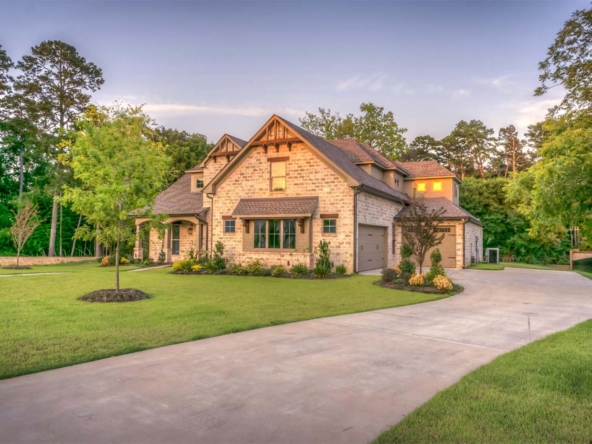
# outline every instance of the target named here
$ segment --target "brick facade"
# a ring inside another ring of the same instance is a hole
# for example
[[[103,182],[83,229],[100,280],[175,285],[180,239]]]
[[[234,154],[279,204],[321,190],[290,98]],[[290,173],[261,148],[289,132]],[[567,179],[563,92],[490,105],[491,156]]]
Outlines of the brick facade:
[[[269,265],[280,264],[286,266],[304,262],[309,267],[314,267],[314,253],[320,240],[324,239],[331,243],[332,259],[335,265],[344,264],[348,266],[349,272],[353,271],[353,192],[344,179],[302,143],[292,145],[290,150],[286,145],[280,145],[279,150],[269,150],[267,154],[262,147],[252,148],[246,157],[217,187],[213,202],[213,208],[210,212],[213,243],[219,240],[225,244],[225,254],[230,261],[241,263],[258,259]],[[292,250],[259,250],[254,248],[244,249],[245,237],[250,238],[245,231],[241,220],[236,219],[236,233],[224,233],[224,223],[223,216],[230,216],[241,198],[297,197],[298,196],[318,196],[319,203],[311,219],[306,219],[306,233],[301,233],[298,227],[296,233],[298,249]],[[286,172],[286,190],[279,192],[270,191],[270,163],[267,159],[273,157],[287,157]],[[324,234],[321,214],[337,214],[337,234]]]

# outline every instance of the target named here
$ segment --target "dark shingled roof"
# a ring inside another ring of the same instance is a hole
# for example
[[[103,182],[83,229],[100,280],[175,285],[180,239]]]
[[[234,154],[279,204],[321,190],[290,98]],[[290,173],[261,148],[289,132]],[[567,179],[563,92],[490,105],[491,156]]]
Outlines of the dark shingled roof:
[[[230,135],[228,135],[229,138],[239,146],[242,148],[248,143],[248,142],[237,137]]]
[[[481,221],[468,212],[445,197],[438,197],[436,198],[423,198],[422,200],[429,211],[435,210],[444,209],[444,213],[439,217],[442,219],[462,219],[469,218],[473,222],[479,225],[482,225]],[[407,217],[409,214],[409,207],[404,207],[395,217],[395,219],[399,219]]]
[[[191,192],[191,174],[184,174],[184,175],[156,197],[153,213],[165,213],[169,215],[194,215],[204,212],[203,205],[203,194],[200,192]]]
[[[317,149],[328,158],[337,166],[362,185],[368,192],[374,192],[405,203],[409,202],[408,196],[404,193],[398,190],[392,188],[380,180],[367,173],[349,159],[342,149],[331,143],[299,127],[284,119],[282,119],[293,131]]]
[[[329,142],[340,148],[352,162],[356,163],[369,162],[373,162],[386,169],[396,168],[406,175],[408,174],[406,170],[392,161],[388,159],[379,152],[367,144],[359,142],[354,139],[342,139],[338,140],[333,140]]]
[[[312,215],[318,204],[318,197],[301,197],[279,198],[259,198],[241,199],[232,213],[233,216],[263,216],[276,215],[280,216],[301,215]]]
[[[440,177],[455,177],[455,174],[437,162],[435,161],[429,160],[427,161],[405,162],[396,162],[396,164],[400,165],[410,173],[409,178],[417,178]]]

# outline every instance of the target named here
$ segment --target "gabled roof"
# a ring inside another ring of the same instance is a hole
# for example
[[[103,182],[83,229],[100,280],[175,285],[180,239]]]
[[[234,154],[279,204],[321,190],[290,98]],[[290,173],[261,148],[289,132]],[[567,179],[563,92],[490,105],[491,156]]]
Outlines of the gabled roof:
[[[342,139],[329,141],[334,145],[340,148],[349,159],[356,164],[365,163],[374,163],[383,169],[398,169],[404,176],[408,174],[406,170],[387,158],[367,144],[359,142],[354,139]]]
[[[275,198],[257,198],[241,199],[234,210],[232,216],[242,217],[247,216],[309,216],[313,214],[318,204],[318,197],[314,196],[312,197],[297,197]]]
[[[437,162],[432,160],[428,160],[426,161],[404,162],[395,162],[396,164],[401,166],[409,172],[409,176],[408,179],[427,178],[434,177],[456,177],[456,175],[446,168]]]
[[[189,170],[188,171],[194,172],[203,171],[205,165],[208,160],[212,157],[220,154],[225,155],[233,156],[243,148],[248,142],[236,137],[228,134],[224,134],[212,148],[207,154],[203,161]],[[220,152],[221,148],[226,148],[228,141],[232,144],[236,145],[236,149],[233,151],[226,151]]]
[[[225,175],[229,173],[252,146],[273,145],[275,139],[264,139],[269,133],[269,128],[279,124],[285,126],[290,134],[288,138],[280,139],[291,143],[301,140],[315,151],[352,186],[361,186],[365,191],[379,195],[386,198],[408,204],[409,199],[406,194],[389,186],[366,172],[347,157],[340,148],[325,140],[274,114],[265,124],[247,143],[244,148],[235,155],[229,164],[216,175],[204,189],[206,193],[215,192],[216,185]],[[294,140],[293,135],[299,136]]]
[[[444,212],[440,217],[440,219],[469,219],[473,222],[479,225],[482,225],[481,221],[475,217],[473,215],[450,200],[444,197],[438,197],[436,198],[421,198],[423,203],[425,204],[428,211],[438,210],[442,208]],[[404,207],[395,217],[395,219],[401,219],[407,217],[410,212],[409,207]]]
[[[153,212],[157,214],[164,213],[170,215],[196,215],[203,212],[203,194],[200,192],[191,192],[191,174],[185,174],[156,197]]]

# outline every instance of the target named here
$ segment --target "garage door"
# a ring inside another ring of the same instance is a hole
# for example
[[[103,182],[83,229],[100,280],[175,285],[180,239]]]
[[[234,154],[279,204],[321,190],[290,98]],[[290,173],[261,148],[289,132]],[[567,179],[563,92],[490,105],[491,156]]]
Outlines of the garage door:
[[[358,236],[358,271],[364,271],[386,267],[387,261],[387,228],[367,225],[359,225]]]
[[[438,247],[442,256],[442,266],[445,268],[456,268],[456,226],[442,226],[438,228],[444,232],[445,236],[440,245],[429,250],[426,256],[425,261],[424,268],[428,268],[431,264],[430,256],[432,251]]]

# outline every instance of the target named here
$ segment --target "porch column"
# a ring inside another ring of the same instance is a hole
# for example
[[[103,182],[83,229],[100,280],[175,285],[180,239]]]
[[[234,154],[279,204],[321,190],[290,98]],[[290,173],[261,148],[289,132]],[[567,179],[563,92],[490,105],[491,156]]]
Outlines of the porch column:
[[[198,220],[194,226],[196,231],[195,236],[195,249],[198,256],[201,250],[200,234],[201,230],[201,222]]]
[[[163,250],[165,253],[165,261],[166,263],[170,263],[172,258],[171,254],[170,241],[171,229],[170,227],[165,229],[164,236],[164,246]]]
[[[143,251],[141,235],[141,224],[136,223],[136,238],[134,250],[134,259],[137,259],[142,260],[143,258]]]

